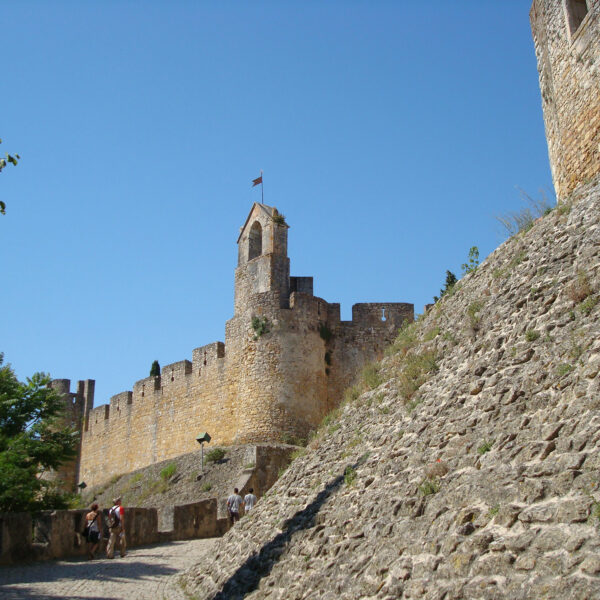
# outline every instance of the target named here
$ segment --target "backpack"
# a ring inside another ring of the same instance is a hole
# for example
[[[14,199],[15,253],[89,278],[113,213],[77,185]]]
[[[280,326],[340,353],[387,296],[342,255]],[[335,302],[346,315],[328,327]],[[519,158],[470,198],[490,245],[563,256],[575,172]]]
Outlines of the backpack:
[[[108,527],[111,528],[117,527],[120,523],[120,517],[118,509],[118,506],[116,511],[114,506],[109,510],[106,522]]]

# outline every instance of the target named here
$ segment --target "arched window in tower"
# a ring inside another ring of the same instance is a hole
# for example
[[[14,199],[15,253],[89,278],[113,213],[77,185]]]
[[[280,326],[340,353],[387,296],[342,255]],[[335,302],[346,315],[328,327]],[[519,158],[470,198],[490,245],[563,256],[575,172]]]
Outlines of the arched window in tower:
[[[261,255],[262,253],[262,228],[259,222],[255,221],[252,226],[249,233],[249,243],[248,260],[251,260]]]

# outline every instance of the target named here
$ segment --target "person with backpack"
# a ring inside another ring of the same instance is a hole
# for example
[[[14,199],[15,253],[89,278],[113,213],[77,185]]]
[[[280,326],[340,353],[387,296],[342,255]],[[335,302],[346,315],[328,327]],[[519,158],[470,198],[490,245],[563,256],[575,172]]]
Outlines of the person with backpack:
[[[107,558],[112,559],[114,558],[115,547],[118,543],[121,557],[125,557],[126,553],[126,541],[125,532],[124,509],[122,505],[122,499],[119,497],[114,499],[114,504],[109,511],[106,520],[107,525],[109,529],[109,539],[106,551]]]
[[[88,558],[91,560],[95,558],[95,553],[98,549],[100,545],[102,528],[101,521],[101,516],[98,503],[93,503],[89,512],[87,513],[85,519],[85,527],[83,534],[87,542],[88,550]]]

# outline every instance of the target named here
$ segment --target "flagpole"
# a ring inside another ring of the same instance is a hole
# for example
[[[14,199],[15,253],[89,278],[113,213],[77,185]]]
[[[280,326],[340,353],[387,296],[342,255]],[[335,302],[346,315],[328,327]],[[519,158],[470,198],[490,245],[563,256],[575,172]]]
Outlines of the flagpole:
[[[264,204],[264,183],[263,172],[261,169],[261,203]]]

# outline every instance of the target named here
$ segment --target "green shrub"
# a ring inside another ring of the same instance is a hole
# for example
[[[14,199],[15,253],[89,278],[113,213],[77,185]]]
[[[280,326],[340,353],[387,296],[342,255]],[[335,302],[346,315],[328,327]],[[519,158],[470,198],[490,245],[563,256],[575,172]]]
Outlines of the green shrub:
[[[540,333],[538,331],[534,330],[527,330],[525,334],[526,340],[530,342],[532,342],[536,340],[540,337]]]
[[[597,296],[588,296],[584,301],[579,304],[578,309],[586,316],[588,316],[597,304],[599,300]]]
[[[355,469],[351,466],[347,466],[344,473],[344,481],[347,486],[349,486],[353,484],[356,478],[357,474]]]
[[[567,363],[562,363],[557,366],[556,370],[558,375],[561,377],[569,373],[574,370],[573,366]]]
[[[207,462],[216,462],[221,461],[225,457],[226,453],[225,449],[219,448],[214,448],[206,454],[205,458]]]
[[[362,379],[363,381],[369,389],[374,389],[378,387],[383,383],[383,379],[380,374],[381,365],[374,363],[366,365],[363,369],[362,374]]]
[[[344,402],[349,403],[357,400],[361,393],[361,389],[357,384],[346,389],[344,393]]]
[[[201,490],[204,492],[209,492],[212,488],[212,484],[208,482],[202,485]]]
[[[256,341],[263,335],[270,332],[269,323],[265,316],[261,318],[254,316],[251,323],[253,329],[255,333],[254,338],[252,338]]]
[[[484,441],[477,449],[478,455],[482,455],[490,451],[493,445],[493,441],[484,440]]]
[[[160,472],[160,477],[165,481],[173,476],[177,469],[177,467],[176,463],[170,463],[170,464],[164,467]]]
[[[433,479],[427,478],[422,481],[419,487],[420,493],[424,496],[432,495],[438,492],[440,488],[440,483],[438,479]]]
[[[436,372],[438,368],[437,363],[437,353],[433,350],[423,350],[422,352],[408,355],[405,358],[402,365],[402,369],[398,377],[398,388],[405,402],[411,400],[417,390],[425,383],[432,373]]]
[[[298,448],[291,453],[290,457],[291,461],[293,461],[307,454],[307,452],[306,448]]]
[[[386,349],[385,354],[388,355],[397,354],[404,355],[418,343],[417,333],[418,327],[417,322],[412,322],[404,321],[404,322],[398,333],[397,337],[393,344]]]
[[[278,212],[275,208],[272,217],[273,222],[280,225],[287,225],[285,217],[283,214]]]
[[[481,320],[480,312],[485,304],[481,301],[473,301],[467,308],[466,312],[471,328],[476,332],[479,328]]]

